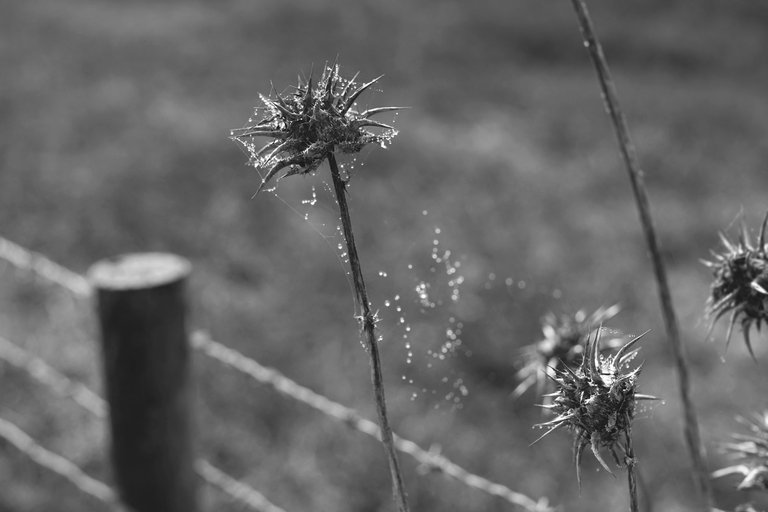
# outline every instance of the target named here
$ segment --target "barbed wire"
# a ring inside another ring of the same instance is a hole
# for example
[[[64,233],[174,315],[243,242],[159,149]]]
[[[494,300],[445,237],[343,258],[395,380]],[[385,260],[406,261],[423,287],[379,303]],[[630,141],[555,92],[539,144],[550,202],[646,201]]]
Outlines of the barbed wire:
[[[205,331],[198,330],[193,333],[191,337],[193,347],[226,366],[244,374],[263,384],[271,386],[279,393],[287,397],[303,403],[316,410],[341,422],[358,431],[374,438],[380,441],[380,430],[377,424],[363,417],[353,409],[336,402],[297,383],[273,368],[267,367],[227,346],[212,340]],[[451,477],[468,486],[505,500],[514,505],[522,507],[531,512],[552,511],[545,497],[537,501],[502,484],[496,483],[468,471],[441,454],[436,449],[426,450],[414,442],[394,434],[395,447],[400,451],[414,458],[424,472],[439,472]]]
[[[0,359],[19,369],[53,393],[72,400],[99,420],[106,420],[108,413],[108,404],[103,398],[86,386],[67,377],[41,359],[31,354],[16,344],[0,336]],[[285,512],[285,510],[273,504],[260,492],[248,485],[233,478],[203,459],[198,459],[195,464],[195,471],[206,483],[217,489],[229,498],[258,512]]]
[[[229,347],[213,340],[205,331],[199,330],[192,333],[191,340],[193,348],[226,366],[242,373],[259,382],[270,386],[283,396],[299,401],[328,416],[335,419],[360,432],[380,441],[380,431],[377,424],[363,417],[352,409],[332,400],[297,383],[274,368],[267,367]],[[535,500],[506,486],[470,472],[444,456],[435,448],[426,450],[414,442],[395,435],[395,445],[398,450],[414,458],[423,472],[439,472],[477,490],[502,499],[529,512],[549,512],[553,510],[546,497]],[[19,268],[60,285],[77,297],[89,297],[92,293],[90,284],[86,278],[60,265],[41,254],[31,251],[0,236],[0,258]]]
[[[0,437],[40,466],[64,478],[83,493],[107,505],[116,512],[127,512],[125,508],[120,505],[120,501],[114,490],[106,484],[88,475],[75,464],[69,460],[45,448],[17,426],[4,418],[0,417]]]
[[[64,288],[77,297],[87,297],[91,295],[92,289],[86,277],[76,273],[62,266],[41,254],[27,249],[5,238],[0,235],[0,259],[5,260],[19,270],[27,271]]]
[[[241,481],[235,479],[203,459],[198,459],[195,464],[196,471],[206,482],[220,489],[226,489],[226,494],[234,500],[261,512],[285,512],[285,510],[273,504],[262,494],[252,487],[245,484]]]
[[[73,381],[49,365],[39,358],[34,356],[16,344],[0,336],[0,358],[12,366],[25,372],[33,379],[57,394],[72,400],[84,409],[99,419],[106,419],[108,411],[108,406],[105,400],[83,384]]]

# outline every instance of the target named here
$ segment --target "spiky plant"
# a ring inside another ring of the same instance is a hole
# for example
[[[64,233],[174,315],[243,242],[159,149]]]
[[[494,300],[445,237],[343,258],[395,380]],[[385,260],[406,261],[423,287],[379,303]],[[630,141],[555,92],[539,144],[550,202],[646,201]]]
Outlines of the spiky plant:
[[[576,366],[580,363],[587,338],[603,323],[614,317],[621,310],[617,304],[609,307],[601,307],[588,316],[584,310],[580,310],[573,314],[557,314],[550,312],[542,318],[542,340],[522,348],[522,365],[516,376],[521,381],[512,393],[513,399],[522,395],[535,384],[538,394],[542,394],[548,381],[547,376],[554,376],[553,371],[564,365]],[[604,348],[617,348],[624,340],[616,338],[603,343]]]
[[[730,441],[722,444],[724,451],[728,453],[736,464],[717,470],[712,475],[714,479],[734,475],[740,475],[741,480],[736,489],[741,490],[768,490],[768,410],[749,417],[737,417],[736,421],[747,427],[749,434],[733,433]]]
[[[378,81],[383,75],[362,84],[356,83],[357,73],[350,79],[341,78],[339,64],[326,65],[317,85],[313,83],[312,73],[306,81],[300,77],[292,92],[279,95],[273,85],[269,96],[259,95],[263,105],[255,109],[254,116],[245,127],[231,131],[231,138],[242,145],[250,155],[250,165],[265,171],[259,191],[281,171],[285,170],[278,180],[291,175],[312,173],[337,150],[343,153],[356,153],[369,144],[387,145],[397,133],[394,127],[371,119],[375,115],[399,110],[403,107],[379,107],[360,111],[355,108],[355,103],[361,94]],[[263,136],[274,140],[260,146],[256,142]]]
[[[750,503],[746,503],[748,504],[742,504],[737,506],[734,510],[734,512],[761,512]]]
[[[729,345],[735,324],[740,323],[745,343],[750,354],[754,358],[754,351],[751,343],[750,332],[753,325],[759,333],[763,322],[768,322],[768,247],[766,243],[766,228],[768,224],[767,212],[754,246],[744,223],[737,240],[733,242],[721,233],[720,237],[724,248],[723,252],[712,252],[714,260],[710,261],[703,260],[704,264],[712,269],[714,276],[710,296],[707,301],[706,313],[710,320],[710,333],[719,319],[730,312],[730,318],[726,338],[726,349]]]
[[[260,96],[264,106],[256,109],[257,122],[252,120],[243,128],[232,131],[232,138],[244,146],[250,155],[250,163],[259,169],[266,171],[257,193],[281,170],[287,169],[280,178],[292,175],[312,173],[326,160],[329,164],[344,235],[359,313],[355,316],[361,324],[365,345],[370,358],[371,376],[382,441],[387,454],[394,498],[399,512],[409,512],[405,488],[387,412],[378,341],[375,332],[376,319],[369,301],[354,237],[346,194],[347,179],[343,179],[334,155],[337,150],[343,153],[357,153],[367,144],[374,143],[384,145],[396,135],[396,130],[390,126],[371,119],[376,114],[398,110],[400,107],[381,107],[359,111],[354,107],[358,97],[382,77],[376,78],[359,86],[356,82],[357,75],[348,80],[341,78],[338,64],[326,65],[319,81],[315,86],[311,75],[305,82],[300,79],[294,91],[285,95],[278,94],[273,87],[269,97]],[[263,136],[273,140],[260,147],[255,142]],[[385,130],[380,133],[371,132],[369,128]]]
[[[590,447],[593,454],[602,467],[611,474],[613,473],[601,454],[602,449],[610,452],[617,466],[627,468],[631,508],[633,512],[638,510],[636,480],[634,466],[636,462],[632,446],[631,423],[635,416],[637,401],[642,400],[656,400],[651,396],[637,393],[638,377],[642,366],[629,370],[629,364],[638,352],[633,347],[646,333],[636,337],[622,346],[613,356],[600,356],[600,328],[593,336],[587,339],[581,364],[575,369],[565,365],[555,371],[556,391],[548,395],[553,403],[542,405],[557,416],[553,419],[535,426],[548,429],[535,443],[554,431],[564,427],[572,431],[574,437],[573,454],[577,480],[581,485],[580,470],[581,459],[585,448]]]

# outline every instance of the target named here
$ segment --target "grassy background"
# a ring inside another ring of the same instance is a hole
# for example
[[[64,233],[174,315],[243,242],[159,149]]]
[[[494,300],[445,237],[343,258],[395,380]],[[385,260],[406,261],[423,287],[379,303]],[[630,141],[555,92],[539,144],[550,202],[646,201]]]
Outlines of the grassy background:
[[[692,482],[683,445],[676,381],[656,300],[656,291],[625,173],[568,2],[526,0],[434,1],[190,1],[38,0],[34,2],[0,2],[0,234],[83,272],[97,259],[127,251],[169,250],[191,258],[196,270],[192,285],[193,325],[303,383],[372,417],[366,354],[358,343],[350,292],[336,249],[335,214],[324,190],[323,176],[285,180],[277,193],[250,200],[260,178],[227,136],[230,128],[242,126],[271,79],[279,88],[295,82],[295,75],[338,55],[345,72],[369,78],[385,72],[381,92],[364,99],[372,105],[410,105],[396,120],[401,133],[389,150],[365,150],[354,169],[351,193],[353,220],[375,306],[379,307],[390,407],[396,431],[427,446],[435,444],[463,466],[533,496],[546,495],[570,511],[619,510],[627,503],[623,478],[613,479],[585,456],[581,493],[576,484],[567,434],[555,434],[534,447],[537,397],[510,400],[519,348],[540,337],[539,318],[549,310],[566,311],[620,302],[624,310],[610,325],[634,333],[653,329],[642,349],[646,362],[641,389],[666,399],[635,421],[636,451],[655,510],[691,511]],[[766,337],[756,338],[757,365],[737,339],[722,362],[724,329],[717,329],[715,343],[706,342],[702,314],[710,277],[699,261],[741,210],[754,228],[768,205],[768,97],[764,51],[768,44],[768,6],[754,0],[596,1],[592,11],[639,148],[693,370],[693,384],[712,470],[725,464],[715,444],[734,427],[733,415],[765,408]],[[196,360],[201,452],[290,511],[380,511],[392,509],[384,453],[376,443],[205,360]],[[0,264],[0,333],[53,362],[69,375],[99,386],[98,354],[91,306]],[[106,480],[102,427],[67,403],[53,399],[22,375],[0,363],[0,414]],[[98,506],[0,443],[0,511],[99,510]],[[413,510],[511,510],[505,503],[433,475],[421,476],[411,460],[403,458]],[[450,276],[430,258],[434,239],[460,263],[460,299],[451,300]],[[714,483],[722,509],[746,499],[733,491],[733,480]],[[444,359],[433,357],[460,321],[462,346]],[[438,307],[422,312],[415,287],[426,282]],[[206,493],[209,511],[238,508]],[[456,404],[445,396],[463,383],[469,393]],[[320,197],[316,206],[303,205],[314,185]],[[397,296],[404,316],[383,303]]]

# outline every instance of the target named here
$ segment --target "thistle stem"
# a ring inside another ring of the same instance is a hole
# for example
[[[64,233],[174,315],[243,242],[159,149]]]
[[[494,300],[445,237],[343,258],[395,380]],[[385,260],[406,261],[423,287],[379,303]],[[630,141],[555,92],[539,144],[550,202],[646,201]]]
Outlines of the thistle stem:
[[[630,431],[629,426],[625,433],[626,437],[626,447],[628,486],[630,501],[630,512],[639,512],[639,507],[637,487],[637,476],[635,470],[636,461],[634,455]]]
[[[342,223],[357,301],[361,309],[360,316],[362,320],[364,336],[370,358],[371,370],[371,375],[382,441],[388,458],[392,484],[393,496],[399,512],[408,512],[409,508],[405,489],[387,413],[384,386],[378,346],[375,334],[375,318],[371,311],[353,233],[349,208],[346,197],[346,183],[342,180],[333,151],[327,154]]]
[[[626,120],[618,101],[616,90],[603,52],[594,30],[586,5],[583,0],[571,0],[580,26],[583,38],[597,74],[604,102],[613,124],[622,158],[627,169],[644,234],[650,253],[666,329],[676,364],[681,400],[684,412],[684,434],[699,492],[708,510],[712,508],[713,498],[704,456],[695,409],[691,398],[688,370],[684,348],[680,336],[665,269],[651,215],[642,171],[639,166],[636,151],[630,136]]]

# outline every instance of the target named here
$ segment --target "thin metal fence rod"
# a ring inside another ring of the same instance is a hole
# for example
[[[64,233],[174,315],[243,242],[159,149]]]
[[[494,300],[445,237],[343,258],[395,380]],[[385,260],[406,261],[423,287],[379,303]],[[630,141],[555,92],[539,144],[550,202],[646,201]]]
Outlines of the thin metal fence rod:
[[[81,383],[73,381],[45,362],[4,337],[0,336],[0,359],[27,374],[34,380],[53,393],[70,399],[100,420],[106,419],[108,412],[108,404],[103,398]],[[273,504],[260,492],[248,485],[233,478],[203,459],[198,459],[195,464],[195,471],[207,484],[216,489],[233,501],[259,512],[285,512],[285,510]],[[110,487],[109,492],[115,493]]]
[[[40,466],[66,479],[80,491],[105,504],[109,505],[112,510],[121,512],[125,510],[119,503],[119,499],[113,489],[104,483],[86,474],[73,462],[43,447],[21,429],[7,420],[0,418],[0,435],[3,439]]]
[[[99,419],[106,419],[108,412],[108,406],[105,400],[81,383],[73,381],[49,365],[39,358],[34,356],[16,344],[0,336],[0,359],[14,367],[25,372],[36,381],[58,394],[72,400],[84,409]]]
[[[359,431],[380,441],[380,431],[378,425],[349,408],[294,382],[277,370],[267,367],[212,339],[204,331],[196,331],[192,336],[193,348],[229,367],[247,375],[260,383],[269,385],[282,395],[301,402]],[[552,510],[546,497],[535,500],[506,486],[469,472],[433,450],[425,450],[415,443],[395,435],[394,440],[396,449],[414,458],[423,468],[444,474],[470,487],[505,500],[530,512],[539,512]],[[45,256],[26,249],[0,236],[0,258],[18,267],[62,286],[78,297],[86,297],[92,294],[89,282],[82,276],[54,262]]]
[[[232,499],[240,503],[260,512],[285,512],[284,509],[271,503],[262,493],[242,482],[233,478],[203,459],[197,459],[195,466],[196,472],[209,484],[219,489]]]
[[[380,441],[380,429],[374,422],[364,418],[352,409],[329,399],[295,382],[277,370],[263,365],[222,344],[215,341],[205,332],[199,330],[192,333],[192,346],[206,355],[226,366],[242,373],[263,384],[271,386],[279,393],[287,397],[303,403],[316,410],[341,422],[358,431],[374,438]],[[531,512],[547,511],[551,509],[545,497],[537,501],[502,484],[496,483],[470,472],[433,450],[425,450],[412,441],[403,438],[395,434],[394,439],[395,446],[398,450],[411,456],[424,468],[431,471],[440,472],[468,486],[497,497]]]
[[[85,277],[62,266],[41,254],[27,249],[5,238],[0,235],[0,259],[6,261],[18,269],[32,273],[46,280],[54,283],[66,289],[77,297],[87,297],[91,295],[92,289],[88,281]]]

